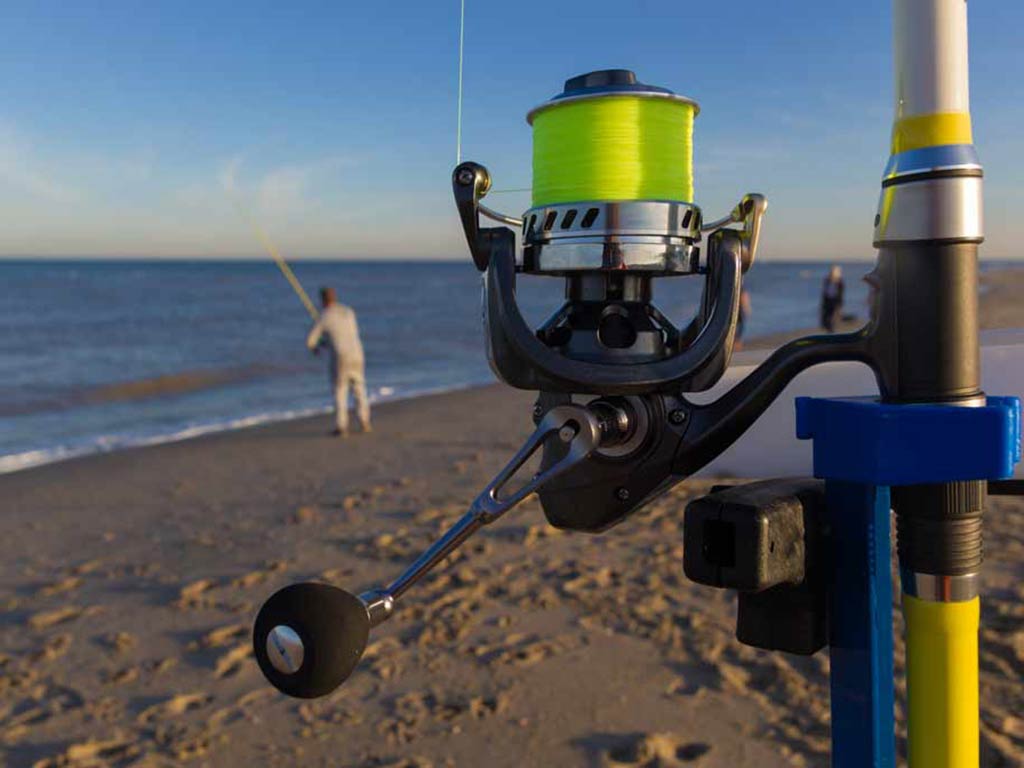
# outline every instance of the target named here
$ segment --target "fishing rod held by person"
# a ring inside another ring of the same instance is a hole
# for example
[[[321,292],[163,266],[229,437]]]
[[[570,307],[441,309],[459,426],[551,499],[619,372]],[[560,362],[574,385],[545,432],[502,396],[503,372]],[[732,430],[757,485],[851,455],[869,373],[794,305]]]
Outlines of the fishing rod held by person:
[[[483,165],[460,162],[452,176],[455,201],[474,263],[486,276],[484,301],[488,354],[495,373],[513,387],[537,392],[534,435],[458,521],[393,583],[356,596],[322,583],[293,585],[272,596],[257,618],[253,646],[262,671],[275,686],[294,696],[323,696],[349,676],[362,653],[371,627],[392,616],[405,592],[478,529],[535,491],[552,526],[597,534],[621,522],[654,498],[705,466],[740,438],[801,370],[828,361],[858,361],[873,370],[881,398],[798,401],[798,436],[814,441],[815,480],[783,479],[720,489],[688,505],[684,530],[685,572],[697,582],[740,590],[737,638],[756,647],[803,654],[830,647],[833,766],[895,766],[889,522],[890,486],[899,529],[899,552],[908,636],[909,755],[912,768],[972,768],[978,764],[977,651],[977,587],[985,481],[1011,475],[1020,447],[1018,401],[985,396],[979,388],[976,294],[981,172],[970,143],[966,96],[966,20],[963,0],[894,0],[899,111],[876,224],[878,296],[869,324],[854,333],[812,336],[785,344],[717,400],[697,404],[689,396],[719,382],[733,350],[744,273],[754,265],[766,203],[761,195],[746,195],[730,214],[707,225],[694,199],[689,142],[697,104],[618,69],[594,72],[568,80],[562,93],[529,113],[535,141],[533,206],[519,219],[481,205],[492,181]],[[529,326],[515,302],[518,273],[564,280],[565,305],[537,329]],[[690,323],[676,325],[651,302],[655,280],[688,276],[703,279],[703,297]],[[516,491],[502,494],[521,465],[539,451],[540,471]],[[506,226],[482,228],[481,215],[519,228],[523,247],[517,260],[516,233]],[[930,216],[932,205],[951,215]]]

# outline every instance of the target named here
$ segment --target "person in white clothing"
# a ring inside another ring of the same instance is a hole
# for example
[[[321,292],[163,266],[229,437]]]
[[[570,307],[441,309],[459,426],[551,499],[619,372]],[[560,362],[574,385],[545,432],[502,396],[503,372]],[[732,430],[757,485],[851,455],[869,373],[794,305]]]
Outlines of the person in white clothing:
[[[305,344],[316,355],[322,347],[326,347],[329,357],[329,373],[334,399],[336,428],[332,434],[345,437],[348,432],[348,395],[350,386],[354,395],[358,420],[363,431],[371,432],[369,401],[367,397],[364,368],[364,354],[355,313],[353,309],[338,302],[333,288],[324,287],[319,291],[323,311],[309,333]]]

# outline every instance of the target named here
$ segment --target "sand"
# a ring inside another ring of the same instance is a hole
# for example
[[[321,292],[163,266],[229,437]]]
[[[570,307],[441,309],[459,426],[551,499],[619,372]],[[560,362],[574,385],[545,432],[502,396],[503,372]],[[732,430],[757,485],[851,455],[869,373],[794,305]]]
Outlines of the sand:
[[[486,530],[406,597],[395,618],[374,631],[364,661],[347,684],[329,697],[308,703],[288,699],[265,684],[250,654],[250,623],[262,600],[292,580],[321,579],[357,592],[388,580],[455,517],[529,432],[530,395],[495,386],[389,404],[376,409],[375,432],[341,441],[327,437],[329,418],[307,419],[75,460],[0,477],[0,754],[9,766],[444,766],[759,767],[828,765],[828,654],[806,658],[755,651],[734,641],[735,596],[688,582],[682,574],[682,511],[689,498],[708,492],[711,480],[689,481],[625,523],[600,537],[554,531],[533,500]],[[1024,500],[993,497],[987,517],[981,668],[983,765],[1024,765]],[[903,693],[902,645],[897,638],[897,693]],[[902,708],[896,715],[900,750],[904,739]]]

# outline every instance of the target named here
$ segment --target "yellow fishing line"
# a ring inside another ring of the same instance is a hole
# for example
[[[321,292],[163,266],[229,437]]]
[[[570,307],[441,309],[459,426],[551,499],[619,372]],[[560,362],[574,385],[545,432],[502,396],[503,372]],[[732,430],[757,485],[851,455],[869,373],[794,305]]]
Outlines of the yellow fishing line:
[[[617,94],[551,105],[536,113],[533,120],[533,206],[590,200],[628,200],[651,199],[693,201],[692,145],[694,105],[675,100]]]

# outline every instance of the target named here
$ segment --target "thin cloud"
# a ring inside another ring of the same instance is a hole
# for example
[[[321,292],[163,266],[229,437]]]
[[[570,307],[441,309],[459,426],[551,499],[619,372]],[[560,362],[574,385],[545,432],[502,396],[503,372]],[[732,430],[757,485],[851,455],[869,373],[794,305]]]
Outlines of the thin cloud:
[[[9,127],[0,125],[0,187],[8,186],[12,191],[32,196],[50,203],[69,203],[81,199],[81,194],[70,185],[54,177],[34,153],[30,142]]]

